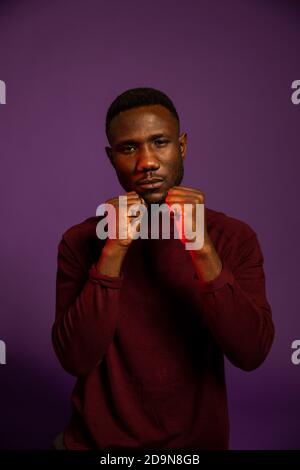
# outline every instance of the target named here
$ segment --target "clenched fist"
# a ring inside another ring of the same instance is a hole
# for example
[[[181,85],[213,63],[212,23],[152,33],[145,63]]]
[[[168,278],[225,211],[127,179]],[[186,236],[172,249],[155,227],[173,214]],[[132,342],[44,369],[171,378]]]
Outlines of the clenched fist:
[[[99,239],[107,239],[105,246],[116,247],[128,248],[134,239],[136,234],[140,228],[140,213],[146,211],[146,205],[144,199],[134,191],[127,193],[121,197],[119,196],[108,200],[97,209],[97,215],[103,215],[104,210],[108,215],[98,223],[96,231]],[[104,229],[108,226],[108,230]]]

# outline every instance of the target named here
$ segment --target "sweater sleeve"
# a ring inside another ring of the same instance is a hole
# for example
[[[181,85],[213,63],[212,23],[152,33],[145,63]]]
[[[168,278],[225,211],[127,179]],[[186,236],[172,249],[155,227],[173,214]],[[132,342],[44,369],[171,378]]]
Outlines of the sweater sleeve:
[[[120,289],[123,279],[123,274],[119,277],[112,277],[99,273],[94,264],[86,271],[79,262],[66,241],[63,237],[58,247],[56,286],[56,304],[55,321],[52,328],[52,341],[55,352],[62,366],[66,371],[75,376],[87,375],[91,371],[100,363],[112,340],[115,331],[118,315]]]
[[[200,281],[197,274],[194,275],[195,287],[200,304],[203,318],[218,344],[232,364],[246,371],[254,370],[264,361],[271,347],[275,332],[272,320],[271,308],[266,298],[265,285],[265,278],[263,266],[263,255],[256,234],[247,239],[235,252],[237,262],[230,264],[226,257],[221,258],[223,266],[221,272],[217,278],[211,281],[205,282]]]

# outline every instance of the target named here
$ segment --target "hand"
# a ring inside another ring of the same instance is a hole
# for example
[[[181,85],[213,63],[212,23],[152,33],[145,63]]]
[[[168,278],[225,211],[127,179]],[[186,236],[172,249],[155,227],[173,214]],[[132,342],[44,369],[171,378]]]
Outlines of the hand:
[[[125,195],[127,198],[127,205],[120,207],[120,203],[119,196],[105,201],[106,204],[110,204],[114,207],[115,211],[115,220],[110,222],[115,224],[115,238],[108,235],[106,242],[105,247],[113,249],[116,248],[123,248],[127,249],[133,241],[135,231],[139,229],[140,223],[135,224],[135,222],[139,217],[139,211],[137,215],[131,215],[129,212],[131,205],[137,204],[146,208],[146,204],[143,198],[134,191],[125,193]],[[125,227],[128,227],[125,231],[125,238],[121,238],[121,228],[119,223],[120,211],[122,211],[121,216]]]
[[[171,206],[175,204],[180,206],[180,211],[174,214],[176,227],[179,232],[180,240],[185,244],[194,241],[201,236],[201,230],[205,239],[201,248],[197,248],[197,244],[195,244],[196,247],[194,251],[200,252],[205,250],[207,245],[211,243],[207,230],[205,220],[205,212],[204,217],[203,226],[199,227],[199,222],[200,216],[197,220],[197,204],[204,204],[205,198],[204,193],[196,189],[180,186],[173,186],[168,192],[165,200],[171,211]],[[184,206],[185,204],[189,206],[190,212],[184,210]],[[186,211],[186,217],[184,217],[185,213]],[[188,220],[187,217],[191,217]]]
[[[202,248],[189,251],[197,273],[200,280],[204,282],[212,281],[218,277],[222,270],[222,262],[208,234],[205,217],[205,211],[204,214],[204,227],[200,227],[201,231],[203,228],[204,236],[204,240]],[[175,203],[180,205],[181,209],[181,214],[185,215],[183,211],[184,204],[192,204],[192,223],[193,231],[198,231],[196,213],[196,204],[204,204],[205,200],[205,196],[204,193],[198,190],[181,186],[177,186],[170,189],[167,194],[166,203],[170,206]],[[182,232],[184,235],[184,220],[179,220],[183,227]],[[187,243],[187,240],[183,234],[182,239],[182,243]]]

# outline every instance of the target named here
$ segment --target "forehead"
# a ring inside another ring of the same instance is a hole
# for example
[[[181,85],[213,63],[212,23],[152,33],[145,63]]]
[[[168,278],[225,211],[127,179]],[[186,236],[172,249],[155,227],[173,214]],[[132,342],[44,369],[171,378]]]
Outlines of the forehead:
[[[178,124],[176,118],[168,109],[161,105],[148,105],[130,109],[122,112],[121,112],[112,119],[110,127],[110,135],[112,141],[124,139],[141,139],[145,138],[151,134],[165,133],[169,135],[177,134],[178,128]]]

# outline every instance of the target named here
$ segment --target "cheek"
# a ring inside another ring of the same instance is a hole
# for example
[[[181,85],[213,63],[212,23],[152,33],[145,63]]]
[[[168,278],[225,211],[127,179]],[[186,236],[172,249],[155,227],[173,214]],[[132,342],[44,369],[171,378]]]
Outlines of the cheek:
[[[134,172],[134,164],[133,162],[125,161],[119,161],[117,167],[116,165],[116,169],[117,173],[121,176],[128,177]]]
[[[182,162],[181,156],[180,155],[174,158],[174,156],[171,158],[165,161],[164,167],[167,169],[167,176],[168,174],[169,178],[176,177],[181,169],[183,163]]]

